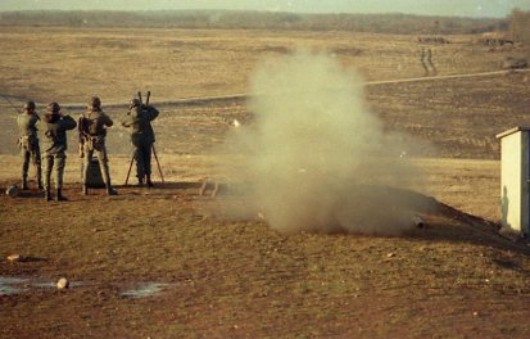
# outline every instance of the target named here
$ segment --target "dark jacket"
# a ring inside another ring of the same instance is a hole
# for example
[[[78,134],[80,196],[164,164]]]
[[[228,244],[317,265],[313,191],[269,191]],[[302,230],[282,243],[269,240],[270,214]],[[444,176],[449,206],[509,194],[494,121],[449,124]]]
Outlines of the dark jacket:
[[[148,105],[140,105],[132,108],[127,114],[126,120],[122,122],[122,125],[126,127],[131,127],[131,138],[133,143],[137,146],[141,144],[147,144],[155,142],[155,136],[154,131],[151,125],[151,121],[157,118],[159,114],[158,110],[152,106]]]
[[[44,120],[44,129],[43,148],[46,155],[54,155],[66,151],[67,147],[67,142],[66,131],[74,129],[77,125],[76,121],[68,115],[62,116],[58,114],[46,114]]]
[[[35,112],[29,114],[26,112],[24,112],[17,115],[17,122],[19,130],[19,134],[22,138],[22,136],[33,136],[37,137],[37,129],[36,125],[40,119],[39,115]]]

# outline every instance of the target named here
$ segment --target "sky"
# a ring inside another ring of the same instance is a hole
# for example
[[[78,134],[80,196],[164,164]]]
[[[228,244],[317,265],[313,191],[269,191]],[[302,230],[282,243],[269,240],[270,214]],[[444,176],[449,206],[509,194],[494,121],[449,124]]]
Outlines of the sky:
[[[506,17],[514,7],[530,11],[530,0],[0,0],[0,11],[35,10],[126,10],[134,11],[141,10],[171,10],[194,9],[215,9],[277,11],[307,13],[403,13],[425,15],[480,17]]]

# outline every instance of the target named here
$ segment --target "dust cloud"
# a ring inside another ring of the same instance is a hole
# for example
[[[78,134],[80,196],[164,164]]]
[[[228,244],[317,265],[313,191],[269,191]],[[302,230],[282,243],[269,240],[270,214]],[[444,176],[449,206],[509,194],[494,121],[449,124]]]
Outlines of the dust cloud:
[[[365,105],[363,94],[363,79],[353,70],[344,69],[333,56],[305,51],[297,51],[292,54],[264,61],[257,69],[251,81],[252,93],[248,108],[256,116],[253,124],[236,129],[230,139],[231,149],[244,155],[237,177],[252,184],[251,200],[273,229],[286,232],[304,231],[330,233],[339,232],[396,235],[413,226],[411,214],[422,201],[405,189],[419,183],[422,174],[407,157],[413,151],[415,143],[403,135],[385,132],[382,123]]]

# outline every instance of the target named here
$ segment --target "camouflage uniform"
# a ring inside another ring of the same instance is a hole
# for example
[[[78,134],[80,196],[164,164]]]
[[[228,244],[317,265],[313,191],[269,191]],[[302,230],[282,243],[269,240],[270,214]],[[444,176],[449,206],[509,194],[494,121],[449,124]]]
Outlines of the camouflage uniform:
[[[48,105],[48,112],[44,115],[45,128],[43,142],[43,147],[44,151],[43,158],[45,170],[44,181],[45,197],[47,201],[51,200],[50,187],[50,179],[52,170],[55,166],[55,177],[56,199],[58,201],[67,200],[62,194],[64,167],[65,167],[67,143],[66,131],[74,129],[77,125],[76,121],[68,115],[64,116],[60,114],[60,106],[54,102]]]
[[[88,189],[87,185],[89,168],[94,152],[97,157],[108,195],[114,195],[118,193],[112,188],[109,171],[107,151],[105,144],[105,140],[107,132],[107,127],[113,126],[113,120],[101,110],[101,103],[99,97],[93,97],[89,103],[87,112],[79,118],[78,125],[80,146],[82,147],[83,165],[82,180],[83,178],[83,194],[88,194]]]
[[[27,179],[30,161],[30,160],[36,168],[37,182],[38,188],[42,190],[41,171],[41,159],[39,143],[36,124],[41,120],[35,109],[35,103],[32,101],[28,101],[24,107],[24,112],[17,115],[17,122],[19,130],[19,137],[18,142],[21,153],[21,157],[23,158],[22,173],[22,190],[28,190],[28,183]]]
[[[155,141],[155,137],[151,122],[159,115],[159,111],[151,105],[142,105],[138,99],[132,99],[130,109],[127,115],[127,119],[121,123],[126,127],[131,127],[131,139],[132,143],[135,147],[135,151],[134,155],[136,162],[136,171],[139,185],[143,185],[145,177],[146,182],[149,187],[153,186],[151,179],[151,154],[153,145]]]

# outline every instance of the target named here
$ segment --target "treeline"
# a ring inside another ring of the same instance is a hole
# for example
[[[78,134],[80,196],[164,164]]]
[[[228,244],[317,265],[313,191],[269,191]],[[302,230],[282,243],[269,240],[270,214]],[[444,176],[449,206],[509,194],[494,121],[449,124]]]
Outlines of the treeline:
[[[0,26],[27,26],[102,27],[153,28],[187,28],[246,29],[344,31],[408,34],[457,34],[478,33],[496,30],[508,30],[509,24],[508,19],[452,17],[440,17],[399,14],[306,14],[238,11],[159,11],[137,12],[102,11],[21,11],[0,13]]]

